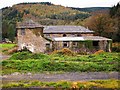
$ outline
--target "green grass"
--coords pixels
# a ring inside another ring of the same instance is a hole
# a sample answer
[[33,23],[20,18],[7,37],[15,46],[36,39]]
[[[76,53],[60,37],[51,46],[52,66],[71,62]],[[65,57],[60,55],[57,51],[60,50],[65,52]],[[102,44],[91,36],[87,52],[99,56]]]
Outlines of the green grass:
[[0,44],[0,47],[3,54],[9,54],[9,50],[10,50],[16,46],[18,46],[16,44],[12,44],[4,43],[5,44]]
[[34,72],[32,73],[41,72],[46,72],[44,71],[51,72],[90,72],[107,71],[105,72],[114,71],[119,71],[118,64],[119,66],[120,60],[119,55],[120,53],[104,53],[97,55],[89,55],[73,56],[55,55],[38,54],[34,54],[27,52],[19,52],[19,53],[12,54],[14,55],[8,60],[5,60],[0,63],[1,65],[2,63],[2,74],[9,74],[15,72]]
[[8,44],[4,43],[6,44],[0,44],[0,46],[4,49],[9,48],[13,48],[13,47],[17,45],[15,44]]
[[5,84],[3,84],[2,88],[8,88],[19,87],[24,88],[22,87],[26,88],[35,87],[39,87],[43,88],[48,87],[59,88],[59,90],[68,89],[69,87],[69,90],[74,90],[72,89],[77,90],[75,89],[79,90],[77,89],[84,90],[95,90],[93,89],[97,90],[93,87],[104,89],[104,90],[107,89],[114,90],[118,90],[120,89],[118,85],[119,82],[120,84],[120,80],[110,79],[112,80],[99,80],[89,81],[79,82],[81,81],[77,82],[63,81],[51,82],[47,82],[33,81],[26,81],[12,82]]

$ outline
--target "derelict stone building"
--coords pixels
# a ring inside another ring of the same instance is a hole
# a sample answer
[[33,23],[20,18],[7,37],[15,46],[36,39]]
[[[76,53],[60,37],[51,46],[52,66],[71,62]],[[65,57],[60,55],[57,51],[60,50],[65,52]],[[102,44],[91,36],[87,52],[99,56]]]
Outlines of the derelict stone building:
[[29,20],[29,21],[22,22],[17,24],[17,35],[19,50],[23,49],[25,47],[30,50],[30,51],[35,53],[44,52],[44,53],[49,52],[56,50],[58,50],[64,48],[68,48],[75,52],[94,52],[98,50],[102,50],[110,52],[111,43],[111,39],[106,38],[104,37],[98,36],[94,36],[94,31],[92,31],[87,28],[80,26],[60,26],[62,25],[54,26],[43,26],[37,23],[32,21],[33,20]]

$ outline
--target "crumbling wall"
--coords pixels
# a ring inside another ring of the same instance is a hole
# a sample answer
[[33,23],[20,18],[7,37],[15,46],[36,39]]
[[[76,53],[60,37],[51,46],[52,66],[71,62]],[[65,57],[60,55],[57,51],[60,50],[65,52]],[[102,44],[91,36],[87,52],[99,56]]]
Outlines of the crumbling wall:
[[[21,35],[21,31],[19,28],[17,35],[18,33],[18,42],[19,50],[23,49],[25,47],[30,50],[30,51],[35,53],[44,52],[46,51],[46,43],[50,43],[45,39],[44,39],[40,33],[41,33],[41,32],[36,35],[36,30],[41,30],[41,28],[38,29],[25,29],[25,35]],[[33,31],[35,30],[35,32]]]

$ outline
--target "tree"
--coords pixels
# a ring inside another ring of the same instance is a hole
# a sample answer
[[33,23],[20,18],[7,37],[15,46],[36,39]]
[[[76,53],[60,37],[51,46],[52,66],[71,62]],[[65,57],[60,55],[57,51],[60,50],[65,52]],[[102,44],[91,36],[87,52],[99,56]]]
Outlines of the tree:
[[13,42],[15,39],[15,28],[14,24],[10,24],[8,28],[8,34],[7,32],[8,38],[9,40]]
[[110,15],[111,17],[114,21],[114,26],[116,31],[115,34],[114,40],[118,42],[120,42],[120,3],[116,4],[118,5],[112,7],[110,10]]
[[90,18],[86,20],[85,25],[85,27],[87,27],[94,31],[95,31],[96,36],[97,35],[104,36],[111,38],[112,38],[111,34],[114,32],[115,32],[113,28],[113,21],[109,16],[108,14],[97,14],[90,17]]

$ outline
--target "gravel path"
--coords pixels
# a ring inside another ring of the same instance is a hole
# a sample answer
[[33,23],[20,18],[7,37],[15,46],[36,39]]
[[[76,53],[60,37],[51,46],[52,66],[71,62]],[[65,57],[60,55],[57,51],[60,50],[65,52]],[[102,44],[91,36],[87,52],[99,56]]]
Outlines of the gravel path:
[[2,76],[3,83],[4,82],[14,81],[25,80],[35,80],[46,81],[51,82],[49,81],[54,81],[54,82],[62,80],[73,81],[84,81],[91,80],[110,79],[119,79],[120,76],[118,72],[108,72],[110,73],[102,72],[87,72],[89,73],[85,72],[80,73],[78,72],[72,72],[60,74],[33,74],[29,73],[25,74],[21,74],[17,72],[15,73],[14,73],[10,75],[6,75]]
[[4,55],[0,54],[0,60],[4,60],[10,58],[10,56],[8,55]]

